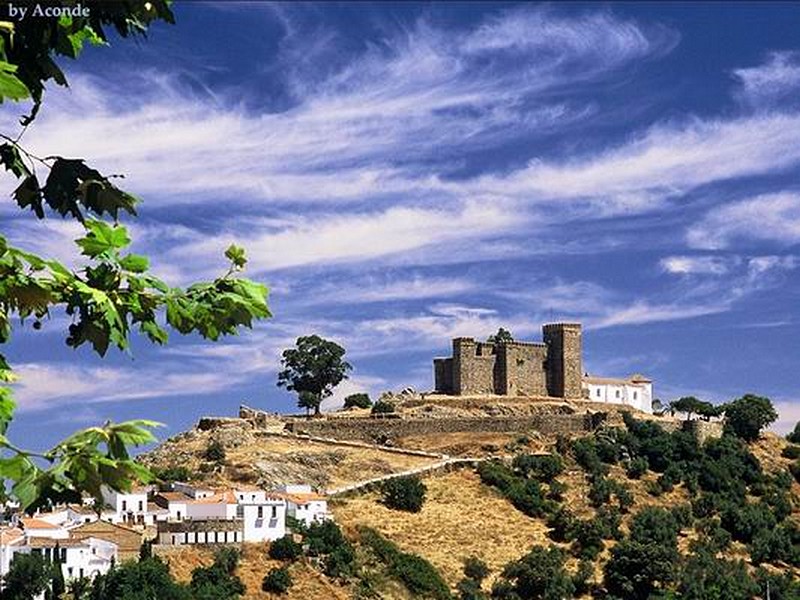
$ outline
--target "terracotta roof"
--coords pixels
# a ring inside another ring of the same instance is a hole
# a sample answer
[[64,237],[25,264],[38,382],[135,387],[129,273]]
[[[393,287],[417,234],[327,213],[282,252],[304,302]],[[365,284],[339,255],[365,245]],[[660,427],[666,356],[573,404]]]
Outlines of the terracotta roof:
[[18,528],[14,527],[12,528],[0,529],[0,544],[5,545],[9,545],[21,540],[24,538],[24,532]]
[[71,504],[66,507],[76,513],[83,514],[89,514],[93,515],[97,513],[92,506],[81,505],[75,504]]
[[46,521],[36,518],[21,518],[20,521],[25,529],[60,529],[60,527],[52,524]]

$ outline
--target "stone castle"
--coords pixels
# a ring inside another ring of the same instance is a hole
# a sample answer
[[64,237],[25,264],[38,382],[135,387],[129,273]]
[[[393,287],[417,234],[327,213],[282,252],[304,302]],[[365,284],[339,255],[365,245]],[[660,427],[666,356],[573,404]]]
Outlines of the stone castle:
[[452,358],[434,358],[435,392],[449,395],[491,395],[552,397],[578,399],[583,398],[582,339],[581,325],[577,323],[554,323],[542,325],[543,342],[510,341],[506,342],[482,342],[466,337],[455,338],[452,342],[453,351]]

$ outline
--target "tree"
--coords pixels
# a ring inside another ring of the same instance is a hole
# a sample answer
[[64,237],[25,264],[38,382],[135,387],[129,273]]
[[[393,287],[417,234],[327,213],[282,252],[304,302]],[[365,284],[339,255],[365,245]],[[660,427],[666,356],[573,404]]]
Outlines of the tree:
[[499,344],[509,343],[515,341],[510,331],[500,327],[496,333],[491,335],[487,338],[487,342]]
[[387,480],[382,485],[383,501],[386,506],[393,509],[416,513],[420,511],[425,499],[426,487],[419,477],[414,475]]
[[[102,357],[112,345],[123,351],[129,348],[131,331],[136,329],[153,343],[164,344],[169,337],[163,323],[182,334],[197,333],[209,340],[236,333],[241,326],[251,327],[253,320],[269,317],[265,286],[237,277],[247,262],[243,250],[233,245],[224,253],[231,266],[219,279],[176,289],[150,274],[147,257],[126,252],[131,240],[119,220],[124,215],[135,216],[138,198],[114,185],[111,178],[88,166],[83,159],[59,156],[37,157],[19,142],[26,127],[32,124],[42,105],[46,82],[67,86],[67,79],[55,60],[60,57],[77,59],[84,44],[106,45],[109,28],[124,38],[143,36],[153,21],[174,22],[168,0],[128,0],[114,3],[89,0],[82,3],[90,16],[28,18],[0,24],[0,101],[33,101],[29,113],[21,118],[21,131],[0,133],[0,164],[20,183],[12,195],[21,209],[30,209],[38,220],[54,215],[76,220],[83,226],[85,235],[75,240],[86,265],[73,271],[58,262],[9,245],[0,234],[0,345],[9,342],[16,328],[31,320],[36,331],[54,310],[72,317],[65,343],[74,349],[86,344]],[[0,446],[5,457],[0,462],[0,476],[24,510],[54,500],[78,500],[82,491],[99,498],[102,485],[127,491],[135,480],[150,481],[150,471],[132,460],[127,447],[152,443],[155,421],[139,420],[81,430],[46,452],[38,454],[16,446],[5,436],[16,407],[9,387],[0,387]],[[5,357],[0,353],[0,385],[16,378]]]
[[395,412],[395,407],[393,403],[386,401],[382,400],[378,400],[372,407],[371,414],[386,414]]
[[322,338],[316,335],[298,337],[296,347],[284,350],[281,364],[283,369],[278,375],[278,386],[298,393],[300,407],[309,410],[313,407],[315,415],[320,413],[320,404],[323,399],[332,395],[332,389],[347,377],[347,373],[353,367],[343,359],[346,350],[334,342]]
[[293,585],[293,581],[286,567],[272,568],[262,581],[262,590],[269,593],[283,594],[287,592],[289,588]]
[[161,600],[193,600],[193,596],[186,587],[174,581],[167,564],[157,557],[150,557],[137,562],[127,561],[118,566],[113,567],[108,573],[99,575],[93,580],[89,597],[92,600],[149,600],[157,598]]
[[796,444],[800,444],[800,421],[795,426],[792,432],[786,435],[786,439],[791,443]]
[[355,394],[348,395],[344,400],[344,408],[350,408],[354,407],[366,409],[372,407],[373,404],[368,394],[364,393],[359,393]]
[[302,546],[294,541],[293,535],[285,535],[285,536],[274,541],[270,545],[268,553],[270,558],[281,560],[287,560],[292,561],[298,558],[302,555]]
[[216,553],[214,563],[208,567],[197,567],[192,573],[192,578],[189,586],[194,600],[238,600],[246,591],[244,584],[234,573],[239,561],[239,552],[232,548],[223,548]]
[[715,416],[715,408],[711,403],[700,400],[693,396],[685,396],[671,403],[670,407],[672,411],[678,412],[686,414],[686,420],[691,419],[692,414],[697,414],[707,419],[711,416]]
[[553,545],[548,548],[540,546],[534,546],[530,552],[517,561],[507,564],[502,573],[502,578],[493,586],[493,598],[539,598],[545,600],[564,600],[572,598],[575,590],[574,585],[564,566],[566,557],[563,550]]
[[751,442],[757,440],[762,429],[774,422],[778,416],[769,398],[758,396],[751,394],[747,394],[725,406],[725,431],[738,437],[747,442]]
[[0,593],[0,600],[28,600],[35,598],[49,588],[51,577],[50,565],[43,558],[40,554],[32,554],[14,553],[8,573],[3,578],[3,589]]

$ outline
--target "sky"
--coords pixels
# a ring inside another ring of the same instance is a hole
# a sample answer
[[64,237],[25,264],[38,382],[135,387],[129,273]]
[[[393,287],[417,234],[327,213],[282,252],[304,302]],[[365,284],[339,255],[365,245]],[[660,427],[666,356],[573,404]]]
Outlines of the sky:
[[[163,422],[162,438],[191,426],[201,415],[233,415],[241,403],[276,412],[295,411],[295,397],[275,386],[281,351],[312,332],[345,346],[353,374],[324,405],[330,408],[351,392],[432,388],[432,357],[448,355],[453,336],[484,338],[503,326],[519,339],[540,340],[542,322],[579,320],[584,326],[584,369],[594,375],[625,376],[638,371],[654,379],[655,395],[665,401],[690,394],[719,403],[751,392],[770,397],[781,412],[776,430],[788,431],[800,417],[800,36],[800,5],[787,3],[581,3],[554,4],[178,2],[175,26],[157,24],[142,43],[114,39],[109,47],[90,49],[74,64],[63,63],[71,87],[48,86],[44,108],[23,139],[31,151],[83,158],[104,173],[124,173],[123,188],[143,198],[137,219],[126,219],[137,252],[150,255],[155,272],[174,286],[214,277],[225,271],[224,248],[233,241],[248,249],[248,276],[269,285],[272,318],[217,344],[173,333],[166,348],[135,340],[131,351],[98,358],[87,348],[66,348],[66,318],[55,314],[40,331],[21,326],[4,352],[22,377],[15,390],[20,406],[11,437],[44,447],[73,430],[108,420],[147,417]],[[0,205],[0,228],[13,243],[78,265],[74,243],[80,226],[54,217],[39,222],[8,200]],[[0,130],[13,132],[25,106],[0,105]],[[4,175],[0,191],[6,198],[14,182]]]

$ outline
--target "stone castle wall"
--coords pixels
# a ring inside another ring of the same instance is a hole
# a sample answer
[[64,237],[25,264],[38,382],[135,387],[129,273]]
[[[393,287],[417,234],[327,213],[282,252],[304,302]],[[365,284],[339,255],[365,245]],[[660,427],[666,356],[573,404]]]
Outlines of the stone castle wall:
[[583,433],[593,430],[605,421],[606,417],[605,413],[585,414],[547,414],[520,416],[458,417],[443,419],[383,419],[363,418],[303,420],[294,421],[287,424],[287,430],[295,433],[340,439],[383,443],[407,436],[465,432],[489,432],[506,433],[533,430],[549,435]]
[[452,358],[434,358],[434,372],[435,388],[437,392],[452,395],[506,395],[545,396],[578,399],[583,397],[582,382],[582,354],[581,325],[574,323],[547,324],[543,328],[544,343],[515,341],[502,343],[484,342],[464,337],[454,339]]

